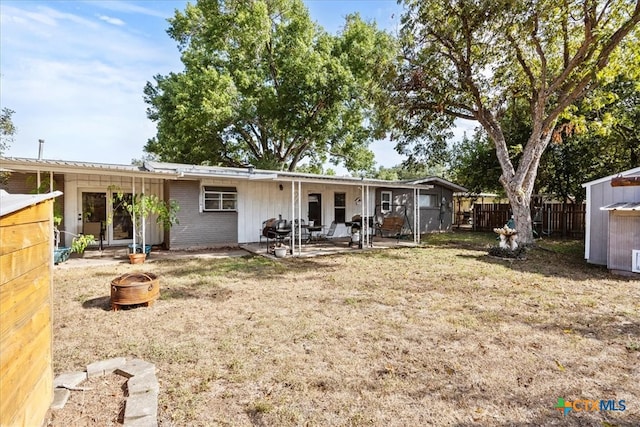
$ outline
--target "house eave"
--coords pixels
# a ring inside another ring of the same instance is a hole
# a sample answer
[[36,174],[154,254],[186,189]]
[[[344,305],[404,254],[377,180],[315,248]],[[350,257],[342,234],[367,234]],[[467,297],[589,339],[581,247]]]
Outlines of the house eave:
[[32,172],[73,173],[95,175],[110,175],[140,177],[156,177],[166,179],[173,179],[175,175],[166,173],[160,173],[152,171],[148,171],[132,165],[123,165],[100,163],[45,159],[41,159],[2,157],[0,161],[4,167],[9,166],[12,172]]

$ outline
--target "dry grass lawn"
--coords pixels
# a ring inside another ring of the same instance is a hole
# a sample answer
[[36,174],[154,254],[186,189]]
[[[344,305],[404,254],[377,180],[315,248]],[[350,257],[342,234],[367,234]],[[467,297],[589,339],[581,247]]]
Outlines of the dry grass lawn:
[[[160,383],[159,420],[161,426],[259,425],[280,426],[408,425],[493,426],[556,425],[591,426],[640,426],[640,281],[616,276],[583,262],[581,242],[541,242],[547,248],[531,251],[526,261],[506,261],[486,256],[486,246],[494,236],[458,233],[430,237],[423,248],[357,252],[311,259],[289,259],[278,262],[259,257],[149,262],[140,267],[122,264],[92,269],[56,269],[54,276],[54,373],[79,370],[89,363],[111,357],[141,358],[156,364]],[[151,271],[161,276],[161,297],[155,306],[114,312],[109,310],[109,282],[119,274],[136,270]],[[571,412],[566,416],[553,408],[558,399],[626,400],[626,411]]]

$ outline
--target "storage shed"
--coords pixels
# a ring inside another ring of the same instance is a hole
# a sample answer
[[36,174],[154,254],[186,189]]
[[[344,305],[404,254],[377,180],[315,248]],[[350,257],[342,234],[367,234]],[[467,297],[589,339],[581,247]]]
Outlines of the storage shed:
[[52,339],[52,278],[51,273],[53,262],[53,199],[63,193],[59,192],[35,195],[12,195],[0,189],[0,408],[0,426],[38,426],[43,424],[53,396]]
[[583,184],[586,189],[587,202],[585,244],[585,258],[589,263],[606,265],[611,271],[635,275],[640,275],[640,167]]

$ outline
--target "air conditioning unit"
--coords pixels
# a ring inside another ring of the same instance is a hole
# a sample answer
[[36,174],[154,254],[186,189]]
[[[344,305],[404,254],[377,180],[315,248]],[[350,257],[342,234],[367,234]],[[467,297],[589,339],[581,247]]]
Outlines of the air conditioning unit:
[[632,250],[632,272],[640,273],[640,250]]

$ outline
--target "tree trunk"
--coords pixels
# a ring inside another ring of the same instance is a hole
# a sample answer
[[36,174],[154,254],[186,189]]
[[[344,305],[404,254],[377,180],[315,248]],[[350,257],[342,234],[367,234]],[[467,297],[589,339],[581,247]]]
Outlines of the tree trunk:
[[517,240],[520,245],[528,245],[532,244],[534,240],[530,204],[530,197],[522,197],[522,194],[514,192],[508,189],[506,185],[507,195],[509,199],[515,222],[518,233],[518,238]]
[[510,203],[518,233],[518,243],[525,245],[533,244],[534,240],[530,204],[539,165],[542,155],[551,139],[552,129],[542,129],[541,124],[534,121],[532,133],[524,149],[516,170],[510,158],[506,141],[500,125],[488,110],[482,110],[482,114],[477,117],[492,139],[496,147],[496,152],[502,171],[500,182],[504,188]]

